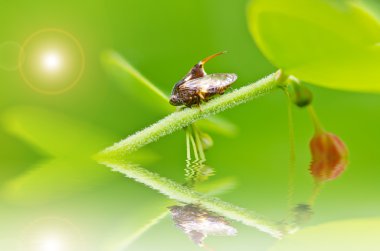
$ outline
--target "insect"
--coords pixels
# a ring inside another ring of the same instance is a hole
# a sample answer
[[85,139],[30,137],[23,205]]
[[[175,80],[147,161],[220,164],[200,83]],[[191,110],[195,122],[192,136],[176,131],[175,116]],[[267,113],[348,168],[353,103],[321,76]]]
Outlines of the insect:
[[210,99],[216,95],[222,95],[237,78],[237,75],[233,73],[221,73],[209,74],[208,76],[204,70],[205,63],[214,58],[224,53],[225,52],[220,52],[205,58],[195,65],[193,67],[185,76],[184,78],[177,82],[173,88],[170,99],[170,104],[177,106],[184,105],[188,107],[195,105],[199,106],[201,102],[206,102]]

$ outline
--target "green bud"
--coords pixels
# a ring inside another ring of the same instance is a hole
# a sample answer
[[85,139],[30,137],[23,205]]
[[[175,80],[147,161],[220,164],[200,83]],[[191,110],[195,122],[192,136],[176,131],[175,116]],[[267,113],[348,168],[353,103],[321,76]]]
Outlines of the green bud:
[[287,81],[288,83],[288,89],[292,102],[299,107],[304,107],[310,105],[312,101],[313,97],[311,91],[296,78],[292,76],[290,76]]
[[203,149],[206,150],[212,147],[213,145],[213,140],[210,135],[206,133],[200,132],[200,134],[199,134]]

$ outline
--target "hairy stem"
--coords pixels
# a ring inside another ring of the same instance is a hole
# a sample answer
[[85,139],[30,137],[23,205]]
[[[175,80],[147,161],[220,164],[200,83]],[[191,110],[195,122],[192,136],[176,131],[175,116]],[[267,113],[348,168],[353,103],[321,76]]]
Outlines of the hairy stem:
[[96,156],[98,159],[102,159],[111,157],[121,157],[124,155],[129,154],[148,144],[189,125],[194,122],[200,119],[205,118],[241,104],[250,100],[271,92],[277,87],[277,82],[274,73],[256,82],[248,85],[203,104],[200,109],[196,108],[185,109],[180,111],[174,112],[156,123],[148,127],[105,149]]
[[315,128],[315,132],[316,134],[320,134],[324,132],[324,130],[322,124],[320,122],[318,117],[315,111],[313,106],[312,105],[308,105],[307,108],[312,121]]

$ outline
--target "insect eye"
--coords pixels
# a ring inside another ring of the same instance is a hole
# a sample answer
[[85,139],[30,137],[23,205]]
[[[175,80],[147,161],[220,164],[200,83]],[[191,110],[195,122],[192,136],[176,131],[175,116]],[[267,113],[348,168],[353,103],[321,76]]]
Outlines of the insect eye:
[[169,101],[170,104],[175,105],[180,105],[181,102],[180,101],[176,95],[172,95]]

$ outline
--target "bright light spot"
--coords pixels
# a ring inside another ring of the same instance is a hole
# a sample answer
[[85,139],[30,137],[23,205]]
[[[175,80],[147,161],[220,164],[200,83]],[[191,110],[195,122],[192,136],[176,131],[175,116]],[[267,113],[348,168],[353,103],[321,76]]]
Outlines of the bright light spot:
[[44,69],[50,72],[52,72],[56,71],[60,68],[61,64],[61,59],[60,55],[54,52],[49,52],[43,56],[42,62]]
[[41,251],[62,251],[63,249],[63,244],[61,240],[56,237],[52,236],[49,236],[42,240],[40,244]]

